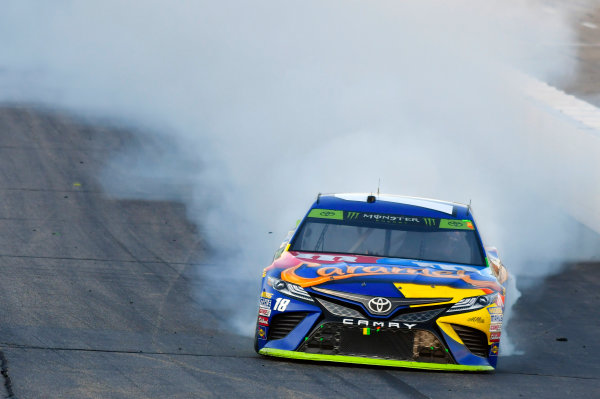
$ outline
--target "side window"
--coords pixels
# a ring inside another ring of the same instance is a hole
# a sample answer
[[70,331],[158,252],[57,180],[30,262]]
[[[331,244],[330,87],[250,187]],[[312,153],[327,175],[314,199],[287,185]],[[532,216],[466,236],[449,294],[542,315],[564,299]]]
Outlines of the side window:
[[291,230],[288,233],[278,249],[276,251],[274,255],[273,260],[275,260],[279,258],[285,250],[290,240],[295,232],[298,225],[298,222],[295,227]]

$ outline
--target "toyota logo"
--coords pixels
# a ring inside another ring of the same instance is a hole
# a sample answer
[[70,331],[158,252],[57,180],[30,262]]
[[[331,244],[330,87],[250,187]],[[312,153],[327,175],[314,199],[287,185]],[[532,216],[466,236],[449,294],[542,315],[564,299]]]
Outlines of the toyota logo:
[[386,298],[380,297],[376,297],[372,299],[368,302],[368,306],[370,310],[374,313],[387,313],[391,309],[392,305],[391,301]]

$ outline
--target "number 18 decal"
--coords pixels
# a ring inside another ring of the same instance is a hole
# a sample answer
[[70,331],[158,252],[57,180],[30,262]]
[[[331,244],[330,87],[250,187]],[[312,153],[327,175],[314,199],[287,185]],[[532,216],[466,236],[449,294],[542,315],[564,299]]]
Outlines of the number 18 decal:
[[289,299],[279,298],[277,298],[274,306],[274,310],[283,312],[284,311],[285,311],[290,301]]

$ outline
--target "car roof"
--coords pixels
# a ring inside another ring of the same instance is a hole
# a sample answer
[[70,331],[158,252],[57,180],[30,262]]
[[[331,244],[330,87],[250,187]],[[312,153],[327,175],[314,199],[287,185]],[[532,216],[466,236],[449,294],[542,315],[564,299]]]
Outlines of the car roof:
[[[375,195],[367,193],[338,193],[334,194],[320,194],[311,208],[368,212],[395,214],[411,216],[436,217],[441,218],[472,219],[471,211],[469,206],[463,204],[433,199],[405,196],[385,194],[379,194]],[[375,202],[367,202],[368,196],[374,196]]]

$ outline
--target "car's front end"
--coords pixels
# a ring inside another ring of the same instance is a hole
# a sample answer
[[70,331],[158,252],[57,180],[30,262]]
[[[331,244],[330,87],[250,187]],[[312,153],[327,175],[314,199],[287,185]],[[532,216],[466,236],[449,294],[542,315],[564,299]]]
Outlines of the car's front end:
[[[503,313],[504,288],[489,265],[469,209],[452,207],[453,214],[440,214],[439,210],[379,202],[378,207],[359,201],[342,202],[335,198],[328,201],[322,198],[313,206],[302,223],[284,244],[273,263],[264,271],[256,334],[256,349],[260,354],[301,359],[447,370],[493,370],[496,365]],[[465,250],[453,255],[437,244],[448,238],[453,246],[465,245]],[[464,261],[460,263],[447,261],[455,258]]]

